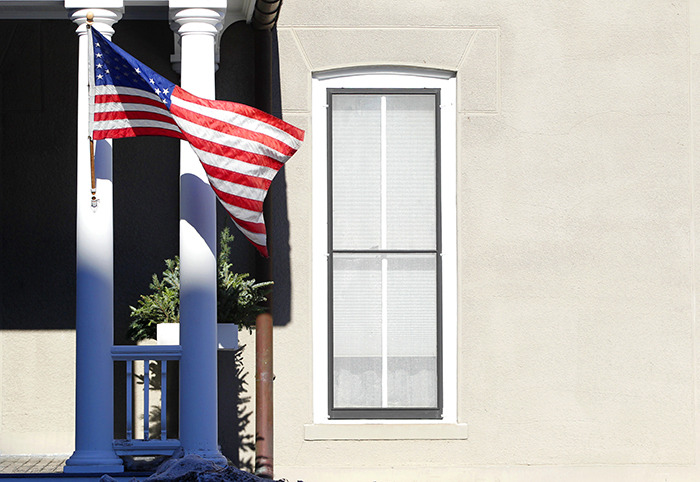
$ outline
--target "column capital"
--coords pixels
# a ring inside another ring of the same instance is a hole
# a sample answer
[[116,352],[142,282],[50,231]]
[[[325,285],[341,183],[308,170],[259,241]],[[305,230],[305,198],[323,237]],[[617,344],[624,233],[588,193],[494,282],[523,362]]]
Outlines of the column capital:
[[181,7],[178,5],[189,2],[170,0],[170,12],[171,28],[182,37],[186,35],[207,35],[216,36],[223,30],[223,23],[226,11],[226,2],[215,1],[207,2],[203,2],[205,6],[193,8],[189,7]]
[[[110,38],[114,32],[113,25],[121,19],[124,11],[123,7],[116,6],[108,8],[69,8],[68,4],[77,2],[70,2],[66,0],[65,4],[68,9],[71,20],[78,25],[76,32],[81,36],[87,34],[87,13],[92,12],[94,16],[93,26],[99,30],[105,37]],[[113,2],[116,4],[121,2]]]

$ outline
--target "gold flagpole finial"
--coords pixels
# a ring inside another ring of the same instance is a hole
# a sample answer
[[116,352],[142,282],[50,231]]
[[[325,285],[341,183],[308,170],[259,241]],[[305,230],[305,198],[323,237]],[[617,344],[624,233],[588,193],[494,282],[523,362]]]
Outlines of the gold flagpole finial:
[[92,11],[88,11],[86,15],[86,17],[88,25],[92,25],[94,19],[94,15]]

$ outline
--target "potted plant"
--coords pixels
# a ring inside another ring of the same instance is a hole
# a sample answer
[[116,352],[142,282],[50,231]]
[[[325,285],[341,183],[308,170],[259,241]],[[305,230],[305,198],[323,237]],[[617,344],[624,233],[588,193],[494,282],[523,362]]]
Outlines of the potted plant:
[[[236,324],[239,330],[245,328],[252,330],[257,315],[265,310],[263,304],[273,282],[257,282],[247,273],[236,273],[230,260],[230,245],[234,238],[227,227],[220,233],[220,244],[218,257],[217,302],[217,320],[219,324]],[[133,341],[157,338],[158,326],[169,324],[179,334],[179,318],[180,270],[179,256],[174,258],[165,260],[166,267],[160,279],[155,273],[149,286],[151,294],[141,295],[136,307],[130,306],[132,319],[126,335]]]

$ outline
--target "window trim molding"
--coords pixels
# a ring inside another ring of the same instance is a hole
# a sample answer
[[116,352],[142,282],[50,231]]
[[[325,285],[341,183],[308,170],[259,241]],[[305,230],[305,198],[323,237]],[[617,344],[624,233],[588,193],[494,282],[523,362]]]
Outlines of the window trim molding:
[[349,421],[332,421],[335,423],[313,424],[304,424],[304,440],[313,441],[332,440],[468,440],[468,424],[448,424],[433,420],[411,420],[379,421],[375,420],[364,422],[360,424]]
[[[440,179],[442,257],[442,330],[440,334],[442,343],[442,418],[429,420],[432,424],[457,424],[457,297],[456,202],[456,80],[454,72],[427,69],[380,66],[326,71],[314,74],[312,78],[312,145],[313,159],[312,196],[314,200],[312,208],[312,265],[313,417],[314,424],[334,424],[345,425],[349,423],[396,424],[396,420],[387,419],[355,420],[329,419],[328,352],[328,302],[327,298],[328,276],[328,222],[327,117],[327,90],[343,88],[362,89],[438,89],[440,102],[439,150],[441,154]],[[425,423],[426,419],[401,419],[402,423]]]

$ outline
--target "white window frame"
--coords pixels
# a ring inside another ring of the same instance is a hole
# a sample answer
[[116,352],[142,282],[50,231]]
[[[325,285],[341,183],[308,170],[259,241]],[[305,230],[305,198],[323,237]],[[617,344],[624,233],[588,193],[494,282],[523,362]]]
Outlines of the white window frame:
[[[313,379],[313,424],[349,424],[366,423],[377,424],[436,423],[457,424],[457,310],[456,167],[456,80],[454,72],[412,68],[354,68],[315,73],[312,79],[312,144],[313,158],[312,197],[313,201],[312,218],[313,242],[312,251]],[[442,367],[443,412],[441,419],[391,420],[330,420],[328,402],[328,276],[327,133],[327,88],[387,89],[414,89],[427,88],[440,90],[440,120],[442,247]]]

